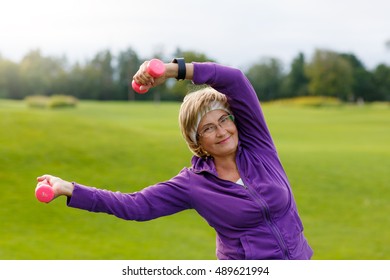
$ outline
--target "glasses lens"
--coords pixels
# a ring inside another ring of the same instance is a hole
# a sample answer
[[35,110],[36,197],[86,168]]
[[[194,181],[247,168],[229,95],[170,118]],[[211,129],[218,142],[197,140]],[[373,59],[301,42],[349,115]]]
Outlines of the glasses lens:
[[[201,136],[207,137],[210,136],[216,131],[217,127],[215,124],[210,124],[202,129],[198,135]],[[225,128],[229,126],[233,121],[234,123],[234,116],[232,115],[224,115],[226,116],[222,116],[219,120],[218,123],[220,127]]]

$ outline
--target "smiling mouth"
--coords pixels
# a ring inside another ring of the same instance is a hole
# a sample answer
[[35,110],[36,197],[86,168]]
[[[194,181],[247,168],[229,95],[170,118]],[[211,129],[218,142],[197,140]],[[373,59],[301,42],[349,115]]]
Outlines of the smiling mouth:
[[216,143],[219,144],[223,144],[227,142],[231,137],[230,135],[229,137],[225,138],[225,139],[218,142]]

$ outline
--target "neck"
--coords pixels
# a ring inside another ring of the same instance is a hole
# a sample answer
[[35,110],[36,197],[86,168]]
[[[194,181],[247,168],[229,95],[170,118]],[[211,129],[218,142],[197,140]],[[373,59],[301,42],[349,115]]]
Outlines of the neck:
[[214,158],[214,161],[215,165],[218,175],[218,177],[222,179],[231,181],[236,182],[240,177],[234,155],[232,155],[232,156],[220,158]]
[[228,169],[237,169],[235,158],[235,156],[229,156],[227,157],[214,157],[214,162],[217,169],[219,168]]

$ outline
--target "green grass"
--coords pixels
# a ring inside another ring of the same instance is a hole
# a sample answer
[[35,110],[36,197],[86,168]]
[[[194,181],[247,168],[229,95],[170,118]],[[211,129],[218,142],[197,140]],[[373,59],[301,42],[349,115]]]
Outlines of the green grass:
[[[0,214],[1,218],[0,237],[0,259],[215,259],[215,233],[195,211],[188,211],[147,222],[124,221],[105,214],[96,214],[66,207],[66,200],[62,197],[49,204],[38,203],[34,197],[35,177],[45,173],[53,174],[68,180],[115,191],[132,192],[174,176],[185,166],[189,166],[191,154],[180,134],[177,119],[179,104],[165,103],[158,105],[152,103],[98,102],[80,102],[76,108],[52,110],[28,108],[25,103],[18,101],[0,100]],[[315,252],[314,259],[390,259],[390,201],[390,109],[385,106],[371,106],[359,107],[343,106],[318,108],[293,106],[263,105],[269,126],[292,185],[305,228],[305,233]]]

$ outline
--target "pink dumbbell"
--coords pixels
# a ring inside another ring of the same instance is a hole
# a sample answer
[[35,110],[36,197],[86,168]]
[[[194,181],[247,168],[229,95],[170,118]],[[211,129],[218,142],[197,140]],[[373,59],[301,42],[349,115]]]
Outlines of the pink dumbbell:
[[[148,75],[149,73],[152,77],[157,78],[161,77],[165,72],[165,65],[161,60],[157,59],[153,59],[148,62],[147,69]],[[137,84],[133,79],[132,83],[132,87],[137,93],[142,94],[146,93],[149,89],[147,88],[142,90],[140,89],[141,85]]]
[[43,181],[39,183],[35,190],[35,194],[37,199],[41,202],[43,202],[47,203],[54,199],[54,191],[52,187],[46,182],[48,181]]

